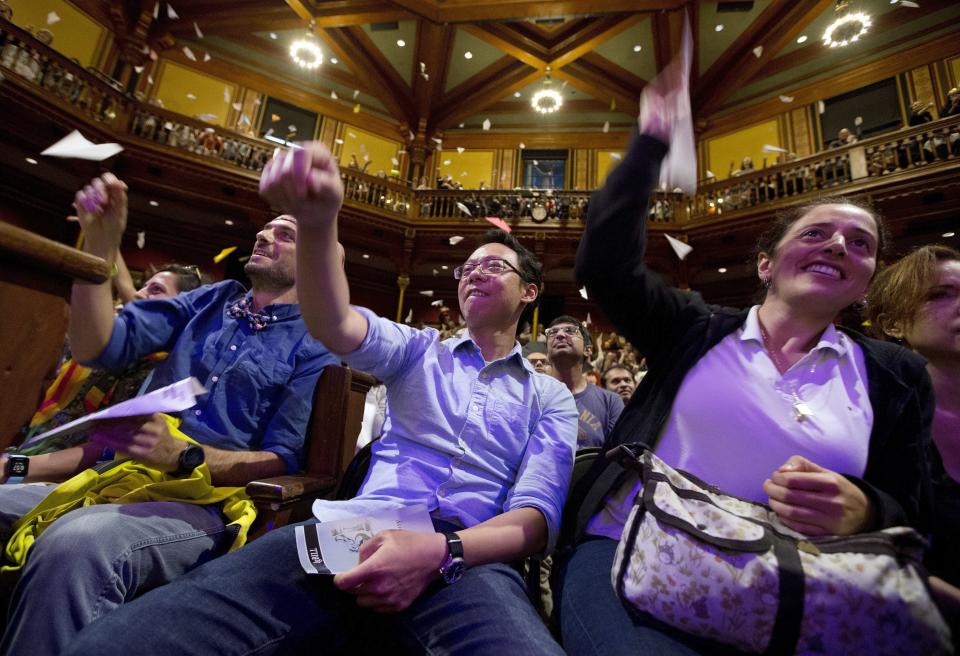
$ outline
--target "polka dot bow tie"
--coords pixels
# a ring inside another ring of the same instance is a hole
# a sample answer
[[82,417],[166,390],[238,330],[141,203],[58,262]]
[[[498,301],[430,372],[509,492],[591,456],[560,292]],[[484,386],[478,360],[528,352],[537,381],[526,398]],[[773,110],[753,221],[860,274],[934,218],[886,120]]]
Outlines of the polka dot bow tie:
[[251,309],[252,302],[252,298],[244,298],[229,307],[227,312],[230,317],[239,318],[247,317],[251,330],[257,331],[262,330],[277,318],[265,312],[257,312]]

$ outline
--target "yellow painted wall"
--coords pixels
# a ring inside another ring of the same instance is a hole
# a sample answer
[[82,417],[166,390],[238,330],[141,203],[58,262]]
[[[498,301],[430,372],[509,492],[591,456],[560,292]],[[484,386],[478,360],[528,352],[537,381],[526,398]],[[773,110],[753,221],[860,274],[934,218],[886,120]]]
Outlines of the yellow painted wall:
[[[748,156],[752,158],[755,169],[761,169],[765,157],[770,166],[776,161],[777,153],[764,153],[762,148],[765,144],[780,147],[781,143],[777,120],[773,119],[768,121],[741,129],[715,138],[709,139],[707,143],[708,167],[716,176],[719,181],[730,176],[730,166],[732,161],[734,172],[740,168],[743,157]],[[706,177],[706,172],[701,172],[701,177]]]
[[[63,0],[7,0],[8,5],[13,9],[13,23],[22,28],[32,26],[34,32],[42,28],[50,29],[54,37],[51,45],[54,49],[68,57],[77,59],[84,67],[94,65],[94,59],[100,40],[106,37],[106,31],[102,26],[82,12]],[[47,25],[47,16],[52,11],[56,12],[60,20],[51,25]]]
[[[495,150],[466,150],[462,153],[452,150],[445,150],[441,153],[438,153],[436,158],[438,162],[438,176],[446,177],[451,176],[454,182],[458,182],[466,189],[478,189],[482,181],[487,188],[500,185],[491,185],[494,175]],[[431,180],[427,183],[432,186],[436,181]]]
[[[196,117],[206,114],[216,116],[214,120],[208,116],[202,119],[217,125],[224,126],[229,112],[237,94],[237,86],[221,79],[203,74],[171,62],[163,61],[159,71],[155,95],[162,101],[165,108],[187,116]],[[196,99],[191,99],[187,94],[192,94]]]
[[949,60],[949,64],[952,74],[952,81],[954,85],[960,84],[960,57],[957,57]]
[[604,150],[596,152],[596,162],[595,169],[597,178],[595,187],[601,186],[604,182],[609,174],[620,161],[617,157],[623,157],[623,151],[617,151]]
[[[340,162],[340,167],[347,167],[351,160],[351,155],[355,155],[361,169],[368,160],[369,164],[366,170],[367,174],[376,175],[382,170],[389,178],[392,170],[398,170],[403,174],[405,162],[400,153],[401,149],[401,144],[347,124],[343,124],[341,138],[344,142],[340,148],[341,157]],[[399,162],[399,168],[393,164],[393,158]]]

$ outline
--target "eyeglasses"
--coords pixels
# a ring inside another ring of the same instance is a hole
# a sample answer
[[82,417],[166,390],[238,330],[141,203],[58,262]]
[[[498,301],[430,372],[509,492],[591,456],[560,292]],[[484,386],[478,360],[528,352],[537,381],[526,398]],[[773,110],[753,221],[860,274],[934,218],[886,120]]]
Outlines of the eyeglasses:
[[522,277],[521,272],[515,267],[507,261],[501,258],[491,258],[475,263],[466,263],[455,268],[453,272],[455,280],[460,280],[467,277],[474,271],[479,269],[480,273],[494,276],[498,276],[511,271],[515,272]]
[[578,327],[567,325],[560,326],[556,326],[548,328],[543,333],[549,338],[555,337],[556,335],[561,334],[569,337],[582,336],[580,329]]

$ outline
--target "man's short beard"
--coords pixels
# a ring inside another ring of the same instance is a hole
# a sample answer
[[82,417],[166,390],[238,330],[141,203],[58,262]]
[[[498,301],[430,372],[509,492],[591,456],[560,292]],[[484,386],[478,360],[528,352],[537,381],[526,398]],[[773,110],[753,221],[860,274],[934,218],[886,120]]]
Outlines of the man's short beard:
[[250,279],[253,288],[264,291],[273,292],[282,292],[295,286],[295,280],[292,275],[273,267],[261,267],[248,261],[243,270]]

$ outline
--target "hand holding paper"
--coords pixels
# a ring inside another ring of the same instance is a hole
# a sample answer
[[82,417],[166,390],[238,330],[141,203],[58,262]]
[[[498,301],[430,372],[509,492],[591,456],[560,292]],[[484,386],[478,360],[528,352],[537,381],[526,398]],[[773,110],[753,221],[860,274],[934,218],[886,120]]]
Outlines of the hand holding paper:
[[343,186],[336,161],[326,146],[319,142],[313,142],[292,150],[278,150],[273,159],[264,168],[260,182],[260,195],[273,206],[296,217],[302,226],[319,226],[336,220],[343,198]]

